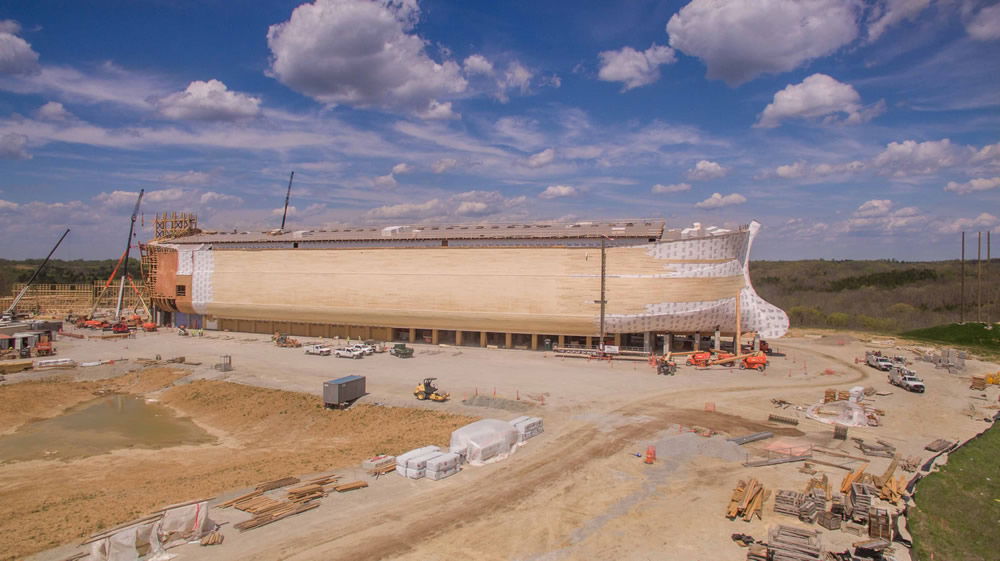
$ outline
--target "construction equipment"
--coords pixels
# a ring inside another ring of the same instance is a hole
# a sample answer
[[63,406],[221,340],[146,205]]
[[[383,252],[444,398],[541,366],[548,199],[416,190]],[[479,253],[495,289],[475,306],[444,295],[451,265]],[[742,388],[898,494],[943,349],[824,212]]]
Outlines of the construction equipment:
[[112,332],[116,334],[127,334],[131,332],[129,326],[123,321],[119,321],[111,326]]
[[725,352],[719,352],[714,354],[708,351],[702,351],[691,354],[687,361],[687,365],[692,365],[698,367],[705,367],[717,364],[724,364],[727,366],[734,366],[736,361],[736,355]]
[[743,355],[740,364],[740,369],[755,369],[762,373],[767,367],[768,363],[768,359],[764,351],[758,351],[760,352],[751,353],[747,355]]
[[396,343],[393,348],[389,350],[389,353],[394,356],[401,358],[411,358],[414,354],[414,349],[408,347],[403,343]]
[[272,336],[272,340],[278,347],[287,348],[297,348],[302,346],[298,340],[285,335],[278,332],[274,332],[276,333]]
[[657,372],[658,375],[675,375],[677,371],[677,363],[671,360],[666,356],[657,358],[656,362]]
[[35,352],[36,356],[50,356],[56,353],[55,347],[53,346],[51,341],[46,340],[44,341],[39,341],[35,346]]
[[419,400],[430,400],[440,402],[446,401],[450,398],[450,394],[441,392],[433,383],[437,378],[425,378],[421,384],[417,385],[414,391],[415,397]]
[[17,305],[26,293],[39,274],[48,262],[53,254],[71,229],[67,229],[60,238],[44,260],[34,272],[27,282],[24,287],[13,300],[10,306],[0,316],[0,321],[6,322],[13,321],[15,318]]
[[152,322],[144,322],[146,323],[142,323],[141,327],[143,331],[148,332],[153,332],[157,331],[157,327],[156,323]]

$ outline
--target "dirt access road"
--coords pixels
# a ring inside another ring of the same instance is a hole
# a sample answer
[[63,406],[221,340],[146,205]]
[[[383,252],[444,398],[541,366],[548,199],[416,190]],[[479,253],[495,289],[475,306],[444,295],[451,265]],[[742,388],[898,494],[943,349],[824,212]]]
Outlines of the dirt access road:
[[[305,357],[288,349],[274,349],[250,335],[182,342],[168,334],[118,344],[82,342],[72,353],[91,352],[91,359],[118,356],[184,355],[194,360],[230,353],[238,369],[225,378],[242,383],[318,392],[317,383],[341,373],[360,371],[369,377],[370,401],[410,403],[413,382],[424,375],[438,375],[458,397],[496,385],[506,394],[548,395],[527,412],[545,418],[546,431],[505,462],[472,469],[441,481],[407,480],[395,475],[372,482],[370,489],[325,499],[319,509],[242,535],[226,525],[226,543],[213,547],[184,546],[171,551],[184,559],[449,559],[454,558],[542,560],[579,559],[613,559],[742,560],[746,553],[727,538],[734,531],[764,537],[768,523],[799,523],[765,509],[764,521],[729,522],[722,515],[736,480],[757,477],[770,488],[800,489],[808,479],[793,464],[745,469],[740,461],[761,448],[741,449],[719,437],[707,438],[686,431],[698,426],[733,435],[772,429],[786,445],[815,444],[857,453],[848,442],[833,441],[831,427],[807,419],[795,409],[782,409],[780,414],[800,417],[797,429],[765,422],[775,397],[803,405],[819,402],[826,387],[845,390],[857,384],[892,394],[876,398],[876,406],[886,410],[882,428],[851,429],[852,436],[893,441],[902,455],[919,455],[924,444],[936,438],[963,438],[985,428],[982,422],[963,415],[968,406],[968,380],[917,363],[918,372],[928,381],[928,395],[904,394],[886,383],[883,374],[853,363],[866,347],[845,337],[834,342],[815,337],[780,340],[777,347],[787,356],[776,358],[766,375],[723,369],[708,372],[683,367],[677,377],[658,377],[645,365],[593,363],[536,353],[418,346],[418,356],[409,362],[378,355],[359,361]],[[465,406],[455,400],[446,410],[506,419],[516,415],[509,411]],[[657,445],[658,462],[649,467],[631,453],[644,451],[648,443]],[[220,521],[241,521],[247,515],[229,510],[213,510],[212,517]],[[854,536],[824,531],[824,542],[832,546],[849,543]],[[967,374],[997,369],[996,365],[971,363]],[[195,369],[194,377],[220,377],[219,372]],[[845,471],[829,468],[830,481],[839,481]],[[61,551],[40,555],[38,559],[55,560]],[[870,470],[881,471],[885,466],[876,457]],[[348,468],[345,477],[362,475]]]

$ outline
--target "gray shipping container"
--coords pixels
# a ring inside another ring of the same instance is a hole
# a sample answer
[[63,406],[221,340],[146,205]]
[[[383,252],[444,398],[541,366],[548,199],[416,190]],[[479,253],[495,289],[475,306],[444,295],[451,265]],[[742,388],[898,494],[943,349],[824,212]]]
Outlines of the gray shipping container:
[[324,382],[323,393],[324,405],[327,407],[341,407],[365,395],[366,391],[366,380],[364,376],[352,375]]

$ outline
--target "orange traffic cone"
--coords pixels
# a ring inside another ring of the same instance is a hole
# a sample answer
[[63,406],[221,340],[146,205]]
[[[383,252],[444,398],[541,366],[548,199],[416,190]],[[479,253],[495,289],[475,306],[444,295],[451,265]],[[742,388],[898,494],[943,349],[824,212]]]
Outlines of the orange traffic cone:
[[655,446],[651,445],[647,447],[645,459],[645,464],[653,464],[656,459],[656,451]]

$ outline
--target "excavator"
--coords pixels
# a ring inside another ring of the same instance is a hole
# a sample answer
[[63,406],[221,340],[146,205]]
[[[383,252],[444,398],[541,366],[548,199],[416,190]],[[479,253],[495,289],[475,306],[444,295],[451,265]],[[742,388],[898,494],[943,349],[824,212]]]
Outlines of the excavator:
[[442,392],[432,383],[438,378],[425,378],[420,384],[415,387],[414,394],[418,400],[430,400],[440,402],[446,401],[450,398],[450,394]]

